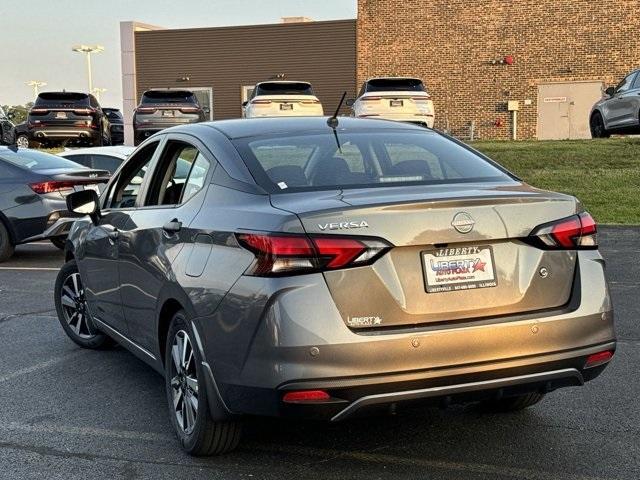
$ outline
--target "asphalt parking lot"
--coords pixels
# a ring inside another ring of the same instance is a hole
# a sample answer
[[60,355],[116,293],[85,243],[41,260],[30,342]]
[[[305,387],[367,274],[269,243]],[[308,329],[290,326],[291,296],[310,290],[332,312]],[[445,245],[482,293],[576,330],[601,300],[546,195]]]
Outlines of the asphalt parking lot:
[[4,479],[273,478],[392,478],[582,480],[593,479],[640,479],[640,330],[637,323],[640,306],[640,228],[602,228],[600,241],[607,263],[616,313],[619,348],[612,364],[602,376],[584,387],[560,390],[529,411],[506,415],[490,414],[471,407],[401,409],[396,416],[361,419],[333,425],[329,424],[255,419],[246,423],[244,440],[237,452],[218,458],[196,459],[184,455],[175,441],[169,420],[161,377],[122,348],[103,351],[83,351],[65,337],[55,316],[52,294],[56,271],[62,262],[62,253],[45,243],[19,247],[13,260],[0,266],[0,339],[3,343],[0,359],[0,478]]

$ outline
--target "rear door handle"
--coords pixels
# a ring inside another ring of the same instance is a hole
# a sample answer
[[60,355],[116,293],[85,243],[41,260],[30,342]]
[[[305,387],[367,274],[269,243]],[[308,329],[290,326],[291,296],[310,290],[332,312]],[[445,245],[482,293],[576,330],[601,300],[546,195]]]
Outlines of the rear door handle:
[[163,230],[171,235],[180,231],[182,227],[182,222],[178,221],[175,217],[174,219],[168,222],[163,226]]

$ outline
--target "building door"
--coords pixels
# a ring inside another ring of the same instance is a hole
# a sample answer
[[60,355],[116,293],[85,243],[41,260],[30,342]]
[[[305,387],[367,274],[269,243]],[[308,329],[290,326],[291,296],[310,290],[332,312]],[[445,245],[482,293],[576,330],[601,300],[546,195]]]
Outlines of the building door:
[[[173,87],[169,90],[185,90],[192,91],[196,97],[199,103],[204,110],[207,120],[214,120],[213,97],[213,92],[212,88],[208,87]],[[158,87],[159,90],[164,88]]]
[[538,89],[538,98],[537,107],[538,111],[537,132],[537,138],[541,140],[562,139],[579,139],[590,138],[589,121],[590,110],[594,103],[602,97],[602,89],[603,83],[599,81],[589,81],[585,82],[574,82],[539,84]]

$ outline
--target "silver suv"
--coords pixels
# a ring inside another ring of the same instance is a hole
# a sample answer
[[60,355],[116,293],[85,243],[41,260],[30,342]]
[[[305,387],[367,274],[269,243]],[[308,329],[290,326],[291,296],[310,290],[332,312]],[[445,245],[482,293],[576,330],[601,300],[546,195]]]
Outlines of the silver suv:
[[627,75],[616,87],[610,87],[605,90],[605,96],[593,105],[590,117],[590,129],[593,138],[607,138],[613,133],[640,133],[640,68]]

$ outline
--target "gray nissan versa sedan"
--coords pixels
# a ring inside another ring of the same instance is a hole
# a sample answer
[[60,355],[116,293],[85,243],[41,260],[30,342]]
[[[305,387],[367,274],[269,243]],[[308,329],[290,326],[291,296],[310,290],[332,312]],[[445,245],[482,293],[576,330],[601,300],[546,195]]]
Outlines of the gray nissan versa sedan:
[[[581,385],[601,373],[616,349],[612,309],[593,219],[574,197],[532,188],[478,152],[435,131],[392,121],[339,118],[306,117],[235,120],[196,124],[164,130],[145,141],[114,175],[103,194],[83,190],[68,196],[68,208],[87,217],[76,222],[67,240],[66,261],[56,281],[55,300],[60,322],[69,337],[84,348],[101,348],[114,339],[164,375],[171,420],[184,450],[197,456],[232,450],[239,441],[241,417],[248,415],[295,416],[337,421],[418,400],[442,403],[480,401],[502,411],[532,406],[556,388]],[[190,167],[186,178],[175,175],[184,163]]]

